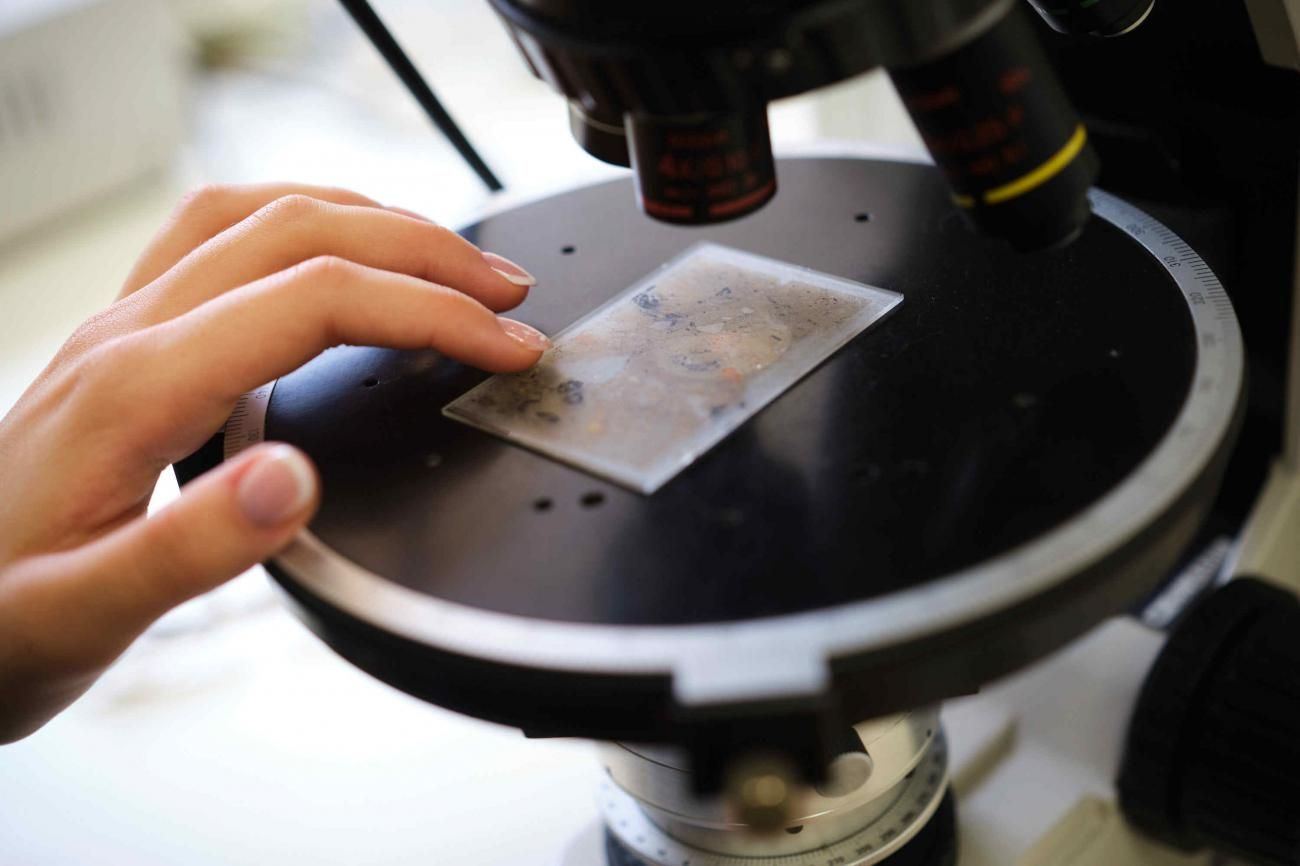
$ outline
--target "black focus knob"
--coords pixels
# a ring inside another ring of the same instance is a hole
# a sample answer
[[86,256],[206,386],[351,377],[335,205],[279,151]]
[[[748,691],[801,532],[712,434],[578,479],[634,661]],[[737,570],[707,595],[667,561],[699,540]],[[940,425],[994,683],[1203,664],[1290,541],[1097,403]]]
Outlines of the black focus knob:
[[1122,808],[1134,826],[1185,851],[1209,848],[1258,864],[1300,865],[1300,603],[1294,594],[1254,579],[1237,579],[1200,602],[1177,627],[1147,676],[1131,722],[1118,786]]

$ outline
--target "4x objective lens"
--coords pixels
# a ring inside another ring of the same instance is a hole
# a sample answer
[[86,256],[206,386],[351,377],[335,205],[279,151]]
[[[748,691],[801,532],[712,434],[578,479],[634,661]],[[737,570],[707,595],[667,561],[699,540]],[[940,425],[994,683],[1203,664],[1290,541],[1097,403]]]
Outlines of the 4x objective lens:
[[776,177],[765,105],[724,113],[703,113],[682,117],[630,115],[626,123],[640,206],[645,213],[662,221],[693,225],[715,223],[739,218],[759,209],[776,195]]

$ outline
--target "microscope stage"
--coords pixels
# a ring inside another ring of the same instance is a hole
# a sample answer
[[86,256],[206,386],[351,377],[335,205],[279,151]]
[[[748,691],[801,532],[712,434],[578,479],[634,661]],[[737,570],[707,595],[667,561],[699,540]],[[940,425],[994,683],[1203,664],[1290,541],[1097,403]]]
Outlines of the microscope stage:
[[653,741],[689,740],[708,727],[729,743],[754,705],[774,706],[797,729],[805,715],[854,721],[959,695],[1054,650],[1150,591],[1181,554],[1213,496],[1241,406],[1242,353],[1232,305],[1200,258],[1159,223],[1108,196],[1094,192],[1094,217],[1079,241],[1062,250],[1022,256],[967,230],[935,168],[911,163],[825,158],[782,161],[779,196],[761,212],[736,222],[696,230],[655,223],[638,214],[628,180],[580,189],[491,216],[463,232],[478,245],[524,263],[540,280],[515,317],[557,333],[694,245],[708,241],[902,294],[904,301],[650,496],[634,492],[447,418],[442,409],[488,377],[430,353],[339,347],[247,399],[226,432],[181,468],[189,475],[262,438],[294,442],[313,456],[322,473],[325,500],[310,532],[269,566],[312,627],[339,652],[374,675],[427,700],[539,734]]

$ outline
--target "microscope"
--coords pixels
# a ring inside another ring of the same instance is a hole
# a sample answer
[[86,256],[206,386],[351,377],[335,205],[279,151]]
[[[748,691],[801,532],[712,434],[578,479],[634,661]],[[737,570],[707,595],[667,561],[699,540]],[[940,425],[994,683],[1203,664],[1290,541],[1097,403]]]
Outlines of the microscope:
[[[415,697],[539,736],[599,741],[607,866],[936,866],[963,863],[941,706],[1055,653],[1109,618],[1133,613],[1169,634],[1132,705],[1117,790],[1128,823],[1163,847],[1220,852],[1260,864],[1300,864],[1300,603],[1283,585],[1300,572],[1290,519],[1300,519],[1300,398],[1297,237],[1300,139],[1300,4],[1293,0],[1157,3],[1153,0],[489,0],[532,71],[564,96],[575,141],[596,159],[631,168],[633,176],[502,211],[462,230],[471,241],[529,263],[544,284],[519,315],[554,334],[703,239],[897,292],[903,303],[648,496],[451,420],[440,410],[486,379],[433,353],[340,347],[244,398],[224,431],[179,469],[188,478],[264,438],[295,442],[318,462],[326,491],[320,517],[269,569],[308,625],[346,660]],[[926,143],[934,164],[859,158],[773,158],[767,104],[884,67]],[[383,28],[363,4],[347,4],[373,39]]]

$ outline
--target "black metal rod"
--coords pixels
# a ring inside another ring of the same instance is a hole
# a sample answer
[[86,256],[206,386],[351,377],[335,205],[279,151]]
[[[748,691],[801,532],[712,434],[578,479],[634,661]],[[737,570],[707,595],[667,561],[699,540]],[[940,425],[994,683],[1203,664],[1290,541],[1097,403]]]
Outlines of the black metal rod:
[[406,54],[366,0],[340,0],[341,4],[368,38],[437,128],[450,142],[492,193],[502,190],[503,186],[439,100]]

